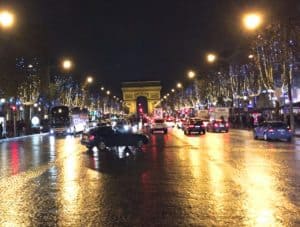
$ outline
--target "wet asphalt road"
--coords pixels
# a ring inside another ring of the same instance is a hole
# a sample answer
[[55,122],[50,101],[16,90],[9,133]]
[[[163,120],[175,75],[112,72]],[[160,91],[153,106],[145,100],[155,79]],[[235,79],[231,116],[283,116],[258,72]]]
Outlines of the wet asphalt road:
[[185,136],[179,129],[172,129],[168,135],[158,134],[150,136],[151,142],[144,148],[143,152],[129,158],[119,158],[109,155],[87,154],[85,147],[81,145],[78,137],[57,138],[46,136],[37,136],[0,143],[0,226],[7,226],[157,226],[300,226],[300,138],[295,138],[292,143],[255,141],[250,131],[233,130],[229,133],[209,133],[205,135]]

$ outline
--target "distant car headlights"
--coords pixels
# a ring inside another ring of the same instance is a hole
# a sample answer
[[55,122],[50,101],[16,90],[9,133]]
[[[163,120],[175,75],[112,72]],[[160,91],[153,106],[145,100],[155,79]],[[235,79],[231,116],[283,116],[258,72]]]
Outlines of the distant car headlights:
[[125,131],[129,131],[130,128],[129,125],[124,125],[124,129]]

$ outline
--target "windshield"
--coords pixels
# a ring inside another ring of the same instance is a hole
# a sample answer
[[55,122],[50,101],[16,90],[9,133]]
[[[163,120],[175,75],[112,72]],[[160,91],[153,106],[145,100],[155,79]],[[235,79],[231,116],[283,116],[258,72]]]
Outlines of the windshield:
[[158,123],[164,123],[164,120],[160,119],[157,119],[153,122]]

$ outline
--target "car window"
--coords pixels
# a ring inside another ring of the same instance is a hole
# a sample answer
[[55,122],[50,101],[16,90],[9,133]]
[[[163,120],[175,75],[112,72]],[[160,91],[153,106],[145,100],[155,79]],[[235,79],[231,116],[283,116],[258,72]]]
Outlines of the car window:
[[110,135],[114,133],[113,129],[110,127],[101,127],[97,128],[97,133],[101,135]]
[[288,125],[283,122],[273,122],[275,123],[271,123],[270,126],[276,128],[286,128],[287,126]]

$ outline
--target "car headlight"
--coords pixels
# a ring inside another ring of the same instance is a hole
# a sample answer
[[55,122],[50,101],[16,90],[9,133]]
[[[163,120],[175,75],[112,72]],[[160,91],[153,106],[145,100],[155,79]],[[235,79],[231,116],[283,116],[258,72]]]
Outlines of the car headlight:
[[52,128],[50,131],[51,134],[54,134],[54,130]]
[[129,130],[129,126],[128,125],[124,125],[124,130],[127,131]]

